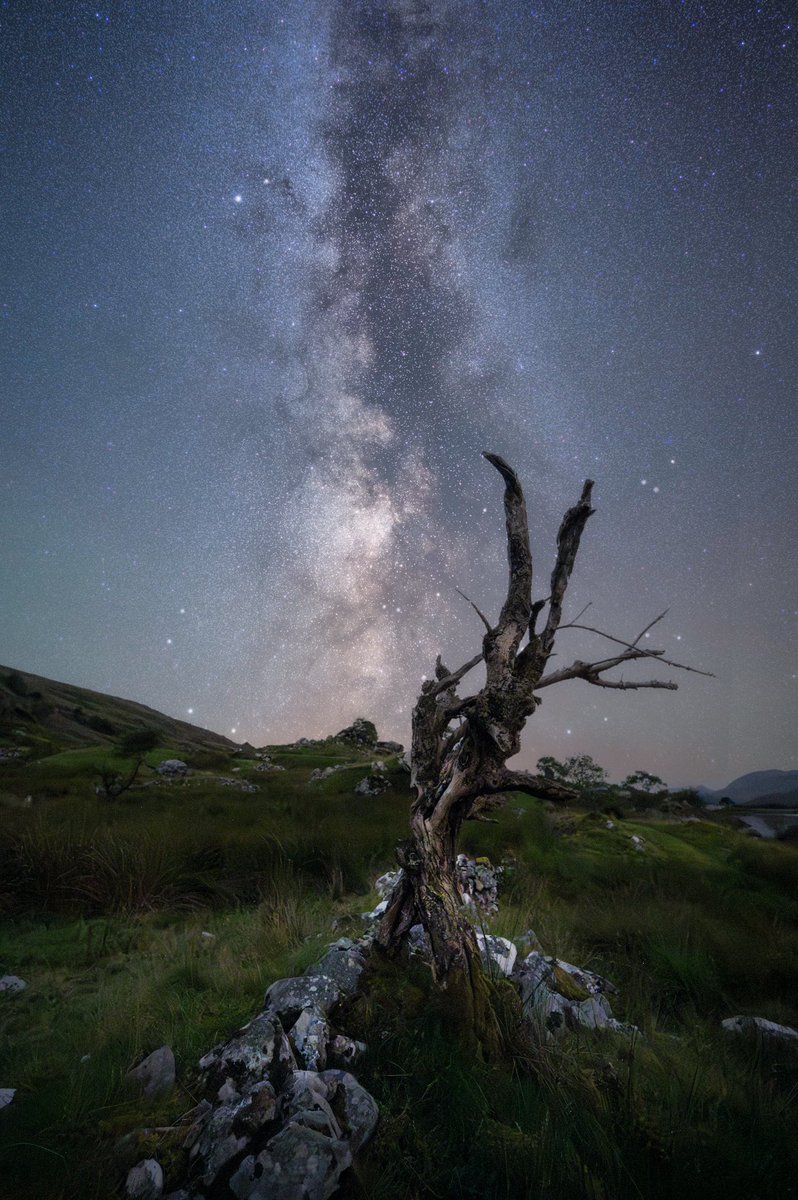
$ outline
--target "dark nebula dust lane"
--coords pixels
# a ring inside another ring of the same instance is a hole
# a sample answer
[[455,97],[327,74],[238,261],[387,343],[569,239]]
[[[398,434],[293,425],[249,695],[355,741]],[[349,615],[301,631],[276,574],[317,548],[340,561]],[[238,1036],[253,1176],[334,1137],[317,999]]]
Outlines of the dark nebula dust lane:
[[[528,492],[539,593],[545,594],[557,525],[587,475],[596,479],[596,507],[571,590],[574,613],[590,600],[595,625],[625,637],[670,605],[652,643],[718,677],[681,677],[679,693],[604,693],[575,682],[548,692],[521,757],[590,752],[616,776],[642,766],[675,783],[721,784],[749,769],[796,766],[796,485],[795,27],[786,9],[742,4],[643,6],[492,3],[234,0],[225,6],[8,7],[2,23],[14,70],[3,111],[2,241],[7,268],[3,304],[2,552],[9,581],[0,598],[0,662],[133,698],[256,743],[329,733],[362,713],[406,741],[412,699],[439,651],[454,666],[475,652],[481,627],[456,588],[496,613],[506,575],[499,482],[479,453],[493,448],[515,464]],[[563,659],[603,649],[571,632],[558,649]]]

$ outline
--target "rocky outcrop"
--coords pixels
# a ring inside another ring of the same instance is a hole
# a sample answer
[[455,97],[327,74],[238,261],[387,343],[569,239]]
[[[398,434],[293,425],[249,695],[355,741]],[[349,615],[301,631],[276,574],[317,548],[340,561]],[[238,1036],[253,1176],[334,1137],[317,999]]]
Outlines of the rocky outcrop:
[[383,794],[390,786],[389,782],[382,773],[373,773],[362,779],[355,787],[355,793],[359,795],[372,796],[377,796]]
[[745,1016],[739,1015],[721,1021],[721,1027],[725,1032],[738,1035],[788,1042],[798,1045],[798,1032],[795,1028],[775,1023],[761,1017]]
[[363,718],[357,718],[352,724],[335,734],[333,740],[346,743],[363,750],[373,751],[377,743],[377,730],[373,722]]
[[528,1024],[550,1036],[580,1029],[605,1029],[629,1035],[640,1033],[634,1026],[623,1024],[614,1018],[609,999],[617,990],[611,982],[601,976],[552,957],[548,957],[538,951],[533,951],[515,968],[515,977],[520,987],[524,1019]]

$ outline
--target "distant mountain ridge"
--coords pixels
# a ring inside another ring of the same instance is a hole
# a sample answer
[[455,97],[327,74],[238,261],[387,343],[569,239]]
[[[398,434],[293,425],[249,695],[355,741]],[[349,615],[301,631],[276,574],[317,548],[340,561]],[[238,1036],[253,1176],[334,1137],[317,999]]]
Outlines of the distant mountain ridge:
[[775,806],[798,806],[798,770],[783,770],[774,769],[748,773],[739,777],[723,788],[718,789],[698,788],[699,795],[705,800],[711,802],[718,802],[726,796],[736,804],[766,804],[771,803]]
[[19,733],[35,740],[51,740],[74,748],[111,745],[127,733],[144,728],[156,730],[165,744],[191,751],[232,751],[238,745],[224,736],[171,717],[142,704],[38,676],[10,667],[0,666],[0,735],[17,740]]

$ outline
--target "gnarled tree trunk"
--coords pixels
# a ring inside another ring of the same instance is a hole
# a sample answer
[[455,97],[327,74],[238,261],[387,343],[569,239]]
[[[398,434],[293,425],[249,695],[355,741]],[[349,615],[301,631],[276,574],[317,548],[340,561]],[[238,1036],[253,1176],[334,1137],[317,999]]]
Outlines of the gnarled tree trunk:
[[[677,687],[665,681],[628,682],[604,678],[605,672],[625,662],[652,657],[677,667],[659,651],[641,649],[639,644],[650,625],[631,643],[591,630],[624,647],[610,658],[591,663],[576,661],[570,667],[546,674],[558,629],[589,627],[561,623],[563,603],[584,528],[593,511],[590,505],[592,481],[586,481],[578,503],[566,512],[559,529],[556,558],[547,597],[532,602],[533,572],[525,499],[515,472],[496,454],[483,455],[503,477],[509,575],[507,595],[495,626],[473,605],[486,628],[481,653],[452,673],[437,659],[434,679],[424,682],[412,714],[411,782],[415,792],[411,813],[411,837],[397,849],[402,871],[378,930],[376,944],[389,956],[399,953],[413,924],[421,923],[429,938],[435,981],[451,992],[464,1022],[471,1024],[483,1042],[493,1040],[487,988],[472,925],[464,911],[456,877],[457,840],[464,819],[484,819],[507,793],[520,791],[561,803],[575,794],[558,782],[506,767],[507,760],[519,752],[521,731],[539,703],[538,692],[551,684],[578,677],[596,686],[620,688]],[[486,669],[486,682],[477,694],[460,700],[456,689],[462,678],[482,660]],[[537,624],[547,606],[546,619],[538,633]]]

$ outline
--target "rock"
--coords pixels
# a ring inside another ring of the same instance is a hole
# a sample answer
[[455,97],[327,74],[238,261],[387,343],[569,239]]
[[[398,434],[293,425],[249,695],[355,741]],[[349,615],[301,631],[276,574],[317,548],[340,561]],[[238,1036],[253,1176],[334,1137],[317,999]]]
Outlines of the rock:
[[380,920],[381,918],[387,910],[389,901],[388,899],[384,899],[376,906],[374,910],[367,912],[361,914],[361,920],[368,922],[374,922]]
[[533,950],[515,972],[520,984],[524,1019],[541,1027],[550,1035],[583,1028],[605,1028],[632,1035],[639,1032],[635,1027],[624,1025],[613,1017],[608,994],[616,991],[614,985],[602,977],[555,958],[548,958],[539,952]]
[[293,1024],[304,1009],[315,1009],[326,1017],[342,997],[341,989],[335,980],[324,974],[314,974],[279,980],[272,984],[266,993],[265,1001],[267,1012],[273,1012],[286,1019],[289,1024]]
[[134,1166],[128,1173],[125,1185],[125,1193],[129,1200],[158,1200],[163,1194],[164,1178],[162,1169],[159,1163],[153,1159],[147,1159]]
[[493,935],[486,934],[479,930],[475,932],[477,943],[484,962],[489,967],[508,977],[512,974],[517,955],[517,948],[510,940]]
[[306,976],[322,975],[326,976],[335,982],[343,995],[354,995],[359,989],[361,976],[366,964],[366,960],[362,950],[348,938],[342,938],[331,945],[322,959],[307,969]]
[[295,1072],[286,1088],[284,1099],[284,1113],[286,1117],[333,1138],[342,1138],[342,1127],[330,1104],[331,1096],[335,1095],[335,1086],[331,1089],[319,1073],[310,1070]]
[[227,1043],[213,1049],[201,1059],[199,1065],[208,1086],[215,1089],[225,1088],[224,1099],[228,1101],[248,1091],[257,1083],[268,1079],[278,1091],[289,1073],[297,1067],[290,1044],[276,1013],[268,1011],[258,1015]]
[[223,1167],[234,1157],[246,1148],[251,1138],[277,1116],[277,1094],[269,1081],[262,1081],[254,1086],[247,1096],[236,1104],[219,1106],[208,1115],[202,1123],[199,1137],[192,1140],[191,1157],[200,1160],[203,1167],[202,1181],[207,1187],[212,1184]]
[[391,754],[402,755],[404,752],[404,746],[400,743],[388,740],[378,740],[375,744],[374,748],[377,752],[385,754]]
[[289,1032],[289,1038],[298,1058],[308,1070],[319,1072],[327,1066],[327,1049],[330,1038],[330,1029],[324,1016],[317,1008],[304,1009]]
[[344,1130],[354,1154],[373,1136],[378,1121],[379,1111],[375,1100],[357,1080],[352,1074],[341,1070],[326,1070],[318,1076],[328,1086],[328,1094],[334,1111],[343,1118]]
[[166,1093],[174,1086],[176,1075],[174,1054],[169,1046],[164,1045],[153,1052],[136,1067],[127,1073],[126,1079],[138,1087],[145,1099],[153,1099]]
[[381,899],[385,899],[390,896],[398,883],[402,875],[402,870],[387,871],[375,881],[374,887]]
[[309,782],[313,783],[322,781],[343,769],[342,763],[324,768],[320,768],[314,769],[309,777]]
[[505,868],[494,867],[487,858],[470,859],[464,854],[458,854],[456,861],[457,881],[464,903],[473,908],[480,909],[485,915],[492,915],[498,912],[498,901],[499,879]]
[[170,778],[187,776],[190,772],[186,763],[178,759],[163,760],[155,769],[158,774],[164,777]]
[[221,786],[229,787],[233,787],[242,792],[247,793],[256,793],[260,790],[258,786],[244,779],[235,779],[228,777],[219,777],[217,781]]
[[740,1034],[768,1039],[779,1040],[791,1042],[798,1042],[798,1030],[791,1027],[772,1022],[764,1018],[738,1015],[721,1021],[721,1027],[725,1032],[739,1035]]
[[363,778],[356,786],[354,790],[356,794],[370,796],[378,796],[385,792],[390,786],[390,782],[381,774],[372,774]]
[[10,1105],[14,1100],[16,1093],[16,1088],[0,1088],[0,1110],[1,1110]]
[[334,736],[334,740],[345,742],[362,749],[374,750],[377,742],[377,730],[375,725],[370,721],[363,718],[357,718],[351,725],[342,730]]
[[229,1188],[238,1200],[327,1200],[336,1191],[341,1174],[352,1164],[351,1152],[345,1142],[325,1135],[313,1129],[291,1121],[276,1135],[267,1142],[266,1147],[256,1156],[246,1156],[229,1181]]
[[534,930],[528,928],[521,936],[516,939],[516,944],[520,953],[527,954],[533,950],[542,951],[543,948]]
[[0,993],[18,993],[26,989],[28,985],[24,980],[14,975],[5,975],[0,978]]
[[295,748],[303,748],[314,747],[322,744],[320,740],[302,737],[293,744]]
[[645,851],[645,843],[643,839],[637,835],[631,835],[630,839],[636,851]]
[[349,1066],[368,1050],[368,1046],[364,1043],[350,1038],[341,1034],[337,1034],[331,1040],[328,1047],[328,1056],[335,1065],[342,1066]]
[[411,953],[417,954],[428,957],[431,949],[428,936],[423,926],[419,923],[412,926],[408,933],[408,942]]

